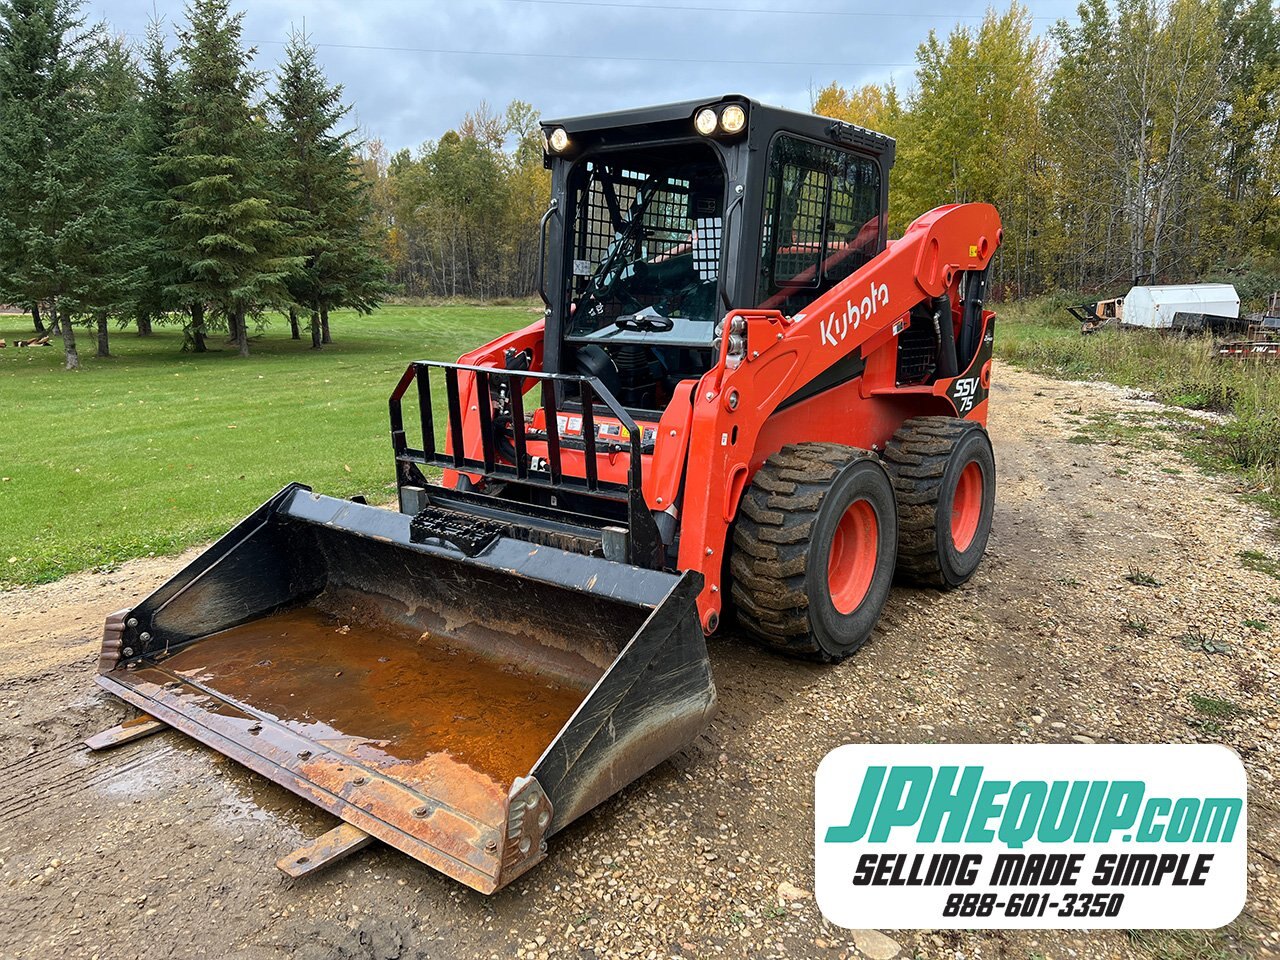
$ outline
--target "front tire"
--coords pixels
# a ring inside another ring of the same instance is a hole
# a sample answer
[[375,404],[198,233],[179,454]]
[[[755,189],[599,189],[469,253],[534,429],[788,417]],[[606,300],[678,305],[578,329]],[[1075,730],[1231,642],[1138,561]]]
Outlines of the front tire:
[[839,661],[865,644],[880,616],[891,586],[898,539],[898,521],[892,485],[884,466],[868,452],[836,444],[806,443],[785,446],[761,466],[744,496],[735,528],[730,562],[731,592],[740,624],[761,641],[790,655],[827,662]]
[[985,553],[993,518],[996,478],[994,454],[985,429],[978,422],[948,417],[919,417],[906,421],[887,444],[884,454],[896,494],[901,526],[897,571],[904,579],[922,585],[948,589],[958,587],[974,575]]

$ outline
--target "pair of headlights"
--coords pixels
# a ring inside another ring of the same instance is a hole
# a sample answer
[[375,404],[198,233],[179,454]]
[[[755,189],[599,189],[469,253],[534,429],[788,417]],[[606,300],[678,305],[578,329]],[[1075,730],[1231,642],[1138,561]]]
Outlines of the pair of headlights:
[[[718,110],[709,106],[698,111],[694,119],[694,126],[698,133],[704,136],[712,136],[717,134],[736,135],[746,127],[746,112],[742,105],[732,103]],[[547,137],[547,146],[550,151],[557,154],[562,154],[568,151],[572,142],[564,127],[555,127]]]
[[731,135],[740,133],[746,126],[746,112],[740,104],[729,104],[718,112],[710,106],[699,110],[694,119],[695,128],[702,136],[712,136],[718,132]]

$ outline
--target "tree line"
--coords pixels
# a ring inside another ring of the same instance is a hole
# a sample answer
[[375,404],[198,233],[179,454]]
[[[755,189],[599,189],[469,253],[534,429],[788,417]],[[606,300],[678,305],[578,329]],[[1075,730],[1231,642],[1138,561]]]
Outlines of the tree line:
[[[1045,35],[1036,35],[1029,9],[1016,2],[1003,11],[990,10],[980,24],[929,35],[917,50],[913,85],[903,93],[893,83],[846,87],[834,81],[812,95],[811,109],[893,136],[899,145],[891,180],[890,235],[898,235],[913,218],[940,204],[981,200],[997,204],[1004,221],[1004,244],[994,266],[995,296],[1007,298],[1057,291],[1119,290],[1145,278],[1168,282],[1226,279],[1254,303],[1280,285],[1280,7],[1266,0],[1084,0],[1074,21],[1060,21]],[[517,101],[500,117],[483,105],[457,129],[413,152],[405,150],[388,157],[377,147],[367,158],[393,282],[405,294],[420,296],[526,296],[534,291],[538,218],[545,209],[549,190],[533,108]]]
[[385,255],[391,266],[389,278],[403,295],[413,297],[526,297],[536,292],[538,223],[550,199],[550,181],[543,164],[543,142],[536,110],[518,99],[499,114],[484,103],[466,115],[459,127],[411,152],[405,148],[390,155],[374,140],[366,152],[366,169],[373,182],[378,220],[385,231]]
[[815,94],[814,109],[895,136],[900,148],[892,175],[891,218],[894,230],[939,203],[985,199],[998,205],[1004,222],[1004,245],[994,270],[1005,296],[1117,286],[1140,280],[1191,281],[1213,277],[1234,280],[1247,298],[1256,300],[1280,285],[1280,9],[1270,0],[1104,0],[1084,0],[1076,22],[1059,21],[1046,38],[1035,35],[1028,9],[1016,3],[1003,13],[990,11],[978,27],[959,26],[943,37],[932,32],[918,50],[914,88],[902,96],[891,83],[847,89],[834,83]]
[[111,326],[133,325],[145,337],[156,323],[181,323],[185,349],[203,352],[210,337],[225,334],[242,355],[249,355],[249,326],[262,327],[272,313],[289,316],[293,338],[301,338],[299,316],[309,321],[313,348],[329,342],[328,312],[341,306],[369,312],[389,288],[369,184],[353,133],[342,128],[347,111],[340,87],[328,83],[306,36],[293,34],[271,89],[241,39],[241,14],[231,13],[228,0],[191,0],[172,49],[162,25],[153,21],[139,50],[86,19],[80,0],[0,0],[0,299],[29,309],[36,332],[62,336],[68,370],[79,367],[76,327],[95,330],[98,356],[108,356]]
[[[247,354],[250,330],[287,316],[294,339],[309,327],[313,347],[329,341],[329,311],[342,306],[368,312],[386,295],[491,299],[532,295],[537,273],[538,223],[550,197],[536,110],[519,100],[498,112],[481,103],[459,126],[413,150],[388,151],[379,140],[348,131],[341,87],[329,83],[306,36],[293,35],[274,79],[257,70],[228,0],[190,0],[173,45],[157,22],[137,49],[85,20],[79,0],[0,0],[0,299],[30,309],[35,327],[63,335],[69,368],[76,366],[75,328],[96,330],[99,354],[109,352],[109,330],[129,325],[145,336],[155,323],[180,323],[186,349],[203,351],[210,336],[224,336]],[[1083,0],[1076,19],[1037,36],[1026,6],[989,11],[980,24],[929,35],[917,50],[913,84],[902,93],[892,83],[845,87],[835,81],[813,94],[812,109],[894,136],[899,146],[891,178],[890,235],[938,204],[979,200],[996,203],[1005,222],[1004,243],[993,270],[997,297],[1116,288],[1147,276],[1166,281],[1230,278],[1249,299],[1280,285],[1280,7],[1263,0]]]

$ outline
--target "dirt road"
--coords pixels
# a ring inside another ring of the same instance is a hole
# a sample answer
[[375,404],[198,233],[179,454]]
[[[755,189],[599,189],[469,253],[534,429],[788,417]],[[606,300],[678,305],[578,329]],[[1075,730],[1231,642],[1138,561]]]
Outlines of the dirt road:
[[[988,559],[973,583],[951,594],[895,588],[881,627],[863,652],[834,669],[783,661],[727,635],[711,643],[720,712],[702,740],[552,840],[550,859],[497,896],[486,899],[385,848],[371,848],[305,881],[289,882],[273,868],[274,859],[333,825],[333,820],[171,730],[104,755],[89,755],[79,741],[129,715],[91,683],[103,615],[149,590],[186,558],[149,559],[106,574],[78,575],[49,586],[0,594],[0,920],[0,957],[530,957],[958,957],[1267,956],[1280,950],[1280,823],[1275,776],[1280,767],[1280,580],[1262,570],[1280,551],[1265,519],[1221,481],[1206,478],[1172,449],[1175,434],[1196,424],[1111,389],[1050,381],[1003,367],[997,373],[992,431],[1001,473],[997,513]],[[1240,752],[1250,777],[1250,896],[1245,915],[1227,931],[1209,936],[1050,933],[848,932],[823,923],[812,897],[812,775],[826,750],[857,741],[1136,742],[1227,742]]]

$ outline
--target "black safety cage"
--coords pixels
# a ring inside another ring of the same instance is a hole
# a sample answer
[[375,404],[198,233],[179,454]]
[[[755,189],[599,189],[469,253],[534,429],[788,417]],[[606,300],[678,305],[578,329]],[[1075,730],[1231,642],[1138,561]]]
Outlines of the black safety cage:
[[[588,514],[564,511],[537,502],[567,495],[612,504],[626,513],[626,559],[639,566],[661,567],[660,537],[642,494],[643,432],[623,406],[596,377],[431,361],[414,361],[409,365],[389,400],[392,441],[400,486],[423,480],[419,467],[448,469],[483,478],[486,486],[495,482],[542,493],[525,503],[469,491],[467,501],[485,503],[495,512],[505,513],[515,509],[526,521],[532,515],[564,528],[582,529],[584,521],[602,535],[612,521],[608,508]],[[474,376],[476,413],[482,452],[479,459],[467,456],[459,374]],[[430,371],[443,372],[448,418],[449,450],[437,442]],[[416,381],[422,448],[409,448],[404,422],[403,398]],[[599,478],[597,453],[617,453],[628,457],[627,483],[617,483]],[[533,432],[526,419],[526,386],[531,379],[540,389],[539,403],[545,415],[545,430]],[[609,440],[597,435],[597,404],[617,420],[628,439]],[[582,449],[584,456],[584,477],[566,474],[561,467],[563,449]],[[581,435],[562,436],[560,414],[581,419]],[[547,457],[533,457],[527,449],[530,439],[547,443]],[[499,451],[499,441],[510,423],[511,451]],[[440,488],[432,488],[429,499],[440,497]],[[567,395],[576,395],[579,400],[565,401]],[[445,499],[455,499],[452,490]]]
[[[551,204],[543,220],[542,244],[545,253],[539,287],[547,304],[544,366],[549,370],[573,369],[570,328],[575,324],[569,305],[585,289],[575,270],[575,260],[599,261],[600,252],[587,237],[572,235],[574,229],[612,240],[618,219],[603,192],[596,198],[582,189],[597,169],[627,170],[627,157],[638,151],[643,155],[693,148],[709,148],[718,159],[724,178],[715,255],[720,260],[712,273],[718,284],[718,313],[760,306],[758,284],[763,264],[772,256],[763,239],[769,226],[766,220],[767,163],[774,140],[785,135],[861,157],[872,163],[878,186],[879,233],[868,257],[882,251],[887,237],[887,186],[896,148],[893,139],[841,121],[767,106],[735,93],[723,97],[600,114],[541,121],[544,136],[563,128],[571,144],[565,153],[546,152],[545,163],[551,171]],[[692,125],[697,112],[708,107],[719,110],[729,103],[742,106],[748,120],[740,134],[700,136]],[[618,212],[624,216],[645,171],[632,170],[634,183],[615,187]],[[678,234],[685,236],[690,225],[686,214]],[[591,215],[581,218],[584,200]]]

